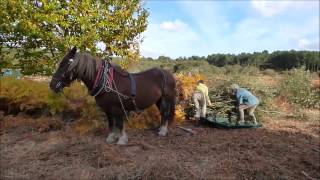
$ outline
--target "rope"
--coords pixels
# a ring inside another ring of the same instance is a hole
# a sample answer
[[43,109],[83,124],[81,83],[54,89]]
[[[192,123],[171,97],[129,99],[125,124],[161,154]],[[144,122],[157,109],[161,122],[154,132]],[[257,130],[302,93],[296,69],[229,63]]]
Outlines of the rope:
[[[105,92],[109,92],[111,91],[115,93],[119,96],[121,96],[125,99],[129,99],[127,98],[129,97],[121,93],[116,89],[117,90],[112,89],[112,85],[111,82],[112,80],[114,84],[113,72],[113,68],[109,67],[111,68],[108,67],[108,63],[104,66],[101,78],[102,80],[102,84],[103,84],[98,91],[94,94],[91,96],[95,97],[100,94],[102,90],[107,91]],[[110,72],[110,76],[112,77],[108,77],[108,71],[111,70]],[[105,63],[105,61],[102,62]]]
[[[94,94],[91,96],[95,97],[100,94],[102,90],[107,91],[105,92],[109,92],[111,91],[117,94],[118,97],[123,111],[127,120],[128,120],[128,116],[121,98],[122,96],[125,100],[126,99],[130,98],[128,96],[121,93],[118,90],[113,77],[113,70],[114,70],[110,65],[109,67],[109,63],[105,64],[103,70],[101,78],[102,78],[102,85],[98,91]],[[112,88],[112,84],[110,83],[113,83],[115,89]],[[103,61],[103,63],[107,63],[104,61]],[[109,75],[108,77],[108,73],[109,71]],[[97,77],[96,80],[97,82]],[[96,82],[95,83],[96,85]],[[134,103],[135,105],[135,102]]]
[[[109,68],[108,67],[107,65],[103,65],[104,67],[102,71],[103,71],[102,74],[101,79],[102,77],[102,84],[103,84],[98,91],[94,94],[91,96],[95,97],[100,94],[100,92],[104,89],[105,89],[106,80],[107,72],[109,71],[105,70]],[[106,62],[102,61],[103,64]],[[99,83],[96,85],[99,86]]]
[[128,117],[127,113],[125,109],[122,101],[120,95],[121,95],[125,96],[123,94],[119,93],[119,92],[116,86],[114,79],[112,79],[115,89],[115,91],[117,94],[122,107],[124,113],[127,121],[129,120]]

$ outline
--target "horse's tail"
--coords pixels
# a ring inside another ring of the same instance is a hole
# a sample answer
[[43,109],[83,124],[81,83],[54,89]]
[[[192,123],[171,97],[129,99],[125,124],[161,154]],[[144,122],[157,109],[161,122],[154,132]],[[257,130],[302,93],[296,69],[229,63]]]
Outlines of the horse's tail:
[[175,114],[176,96],[176,82],[174,76],[169,72],[165,70],[161,69],[160,70],[162,74],[163,81],[162,86],[162,102],[164,107],[166,107],[165,114],[166,119],[167,119],[169,124],[172,124],[173,120],[174,122]]
[[161,86],[162,95],[164,96],[166,93],[166,88],[165,90],[166,86],[166,82],[167,80],[166,75],[164,71],[165,70],[160,69],[160,71],[162,75],[162,80],[163,80],[161,84],[162,88]]

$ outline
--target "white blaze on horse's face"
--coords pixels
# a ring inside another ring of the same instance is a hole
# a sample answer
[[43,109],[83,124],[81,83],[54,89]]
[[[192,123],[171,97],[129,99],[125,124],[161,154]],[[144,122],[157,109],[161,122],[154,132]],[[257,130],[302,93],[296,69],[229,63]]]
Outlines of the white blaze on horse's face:
[[69,59],[69,61],[71,64],[74,60],[75,59]]

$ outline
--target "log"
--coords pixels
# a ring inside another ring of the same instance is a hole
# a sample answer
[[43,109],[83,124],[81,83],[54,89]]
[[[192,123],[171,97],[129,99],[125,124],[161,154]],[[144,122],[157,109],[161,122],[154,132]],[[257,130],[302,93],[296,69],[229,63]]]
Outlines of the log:
[[195,134],[192,129],[188,128],[186,128],[179,126],[175,126],[178,128],[190,133],[193,135]]
[[305,172],[306,171],[301,171],[302,174],[308,179],[313,180],[317,180],[317,179],[312,177]]

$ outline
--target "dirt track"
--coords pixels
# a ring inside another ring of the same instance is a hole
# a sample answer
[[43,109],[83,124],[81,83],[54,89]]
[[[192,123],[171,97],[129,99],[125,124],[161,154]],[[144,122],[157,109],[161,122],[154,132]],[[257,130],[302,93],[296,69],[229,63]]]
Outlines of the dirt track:
[[106,131],[84,136],[80,136],[67,126],[60,130],[39,133],[31,127],[21,127],[10,129],[1,129],[1,179],[297,179],[320,178],[320,169],[319,122],[307,122],[284,120],[268,120],[264,127],[259,129],[224,130],[206,127],[196,128],[197,134],[193,135],[179,129],[172,129],[168,137],[158,137],[155,130],[128,130],[129,140],[129,146],[110,145],[105,143]]

